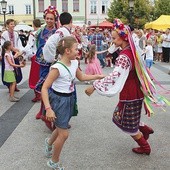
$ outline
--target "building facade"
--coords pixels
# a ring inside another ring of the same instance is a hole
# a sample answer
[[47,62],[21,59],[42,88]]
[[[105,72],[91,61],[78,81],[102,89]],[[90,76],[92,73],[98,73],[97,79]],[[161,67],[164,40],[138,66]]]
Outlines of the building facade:
[[[17,21],[18,22],[23,22],[29,25],[32,25],[32,19],[37,18],[41,19],[42,23],[44,22],[43,15],[43,11],[50,5],[56,6],[57,9],[59,13],[61,13],[65,11],[71,13],[73,17],[73,24],[77,25],[81,25],[85,24],[90,25],[99,23],[107,18],[107,11],[111,4],[112,0],[20,0],[6,0],[7,2],[7,11],[5,17],[7,19],[11,18]],[[0,25],[3,25],[4,20],[3,17],[2,13],[2,9],[0,8],[1,15],[0,16]]]
[[[6,10],[5,19],[12,19],[16,20],[17,23],[21,22],[21,21],[29,25],[32,25],[33,15],[33,5],[32,0],[6,0],[7,2],[7,6]],[[1,12],[0,19],[0,24],[3,25],[4,23],[4,18],[1,6],[0,8],[0,14]]]
[[82,7],[85,7],[85,0],[35,0],[33,6],[34,4],[34,11],[35,9],[34,18],[38,18],[42,20],[43,23],[43,11],[50,5],[56,6],[57,10],[58,10],[59,14],[65,11],[66,12],[70,12],[73,17],[73,23],[76,24],[84,24],[85,22],[85,8]]
[[95,25],[103,21],[107,18],[107,12],[109,7],[110,9],[110,7],[112,0],[86,0],[86,14],[85,12],[86,23],[87,25],[91,25],[95,24]]

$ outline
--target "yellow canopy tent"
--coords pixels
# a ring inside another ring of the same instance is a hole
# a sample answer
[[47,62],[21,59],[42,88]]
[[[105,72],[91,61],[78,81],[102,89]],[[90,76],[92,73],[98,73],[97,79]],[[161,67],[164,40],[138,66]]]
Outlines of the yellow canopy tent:
[[150,28],[152,29],[161,30],[167,30],[165,29],[170,28],[170,15],[161,15],[158,19],[152,22],[145,24],[145,28],[147,29],[151,29]]
[[150,29],[152,26],[152,22],[148,23],[145,24],[145,29]]

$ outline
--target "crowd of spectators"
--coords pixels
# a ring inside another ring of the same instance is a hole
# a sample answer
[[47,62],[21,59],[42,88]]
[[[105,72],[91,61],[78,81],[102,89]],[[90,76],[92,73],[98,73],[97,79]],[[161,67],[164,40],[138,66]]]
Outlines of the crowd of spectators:
[[[158,62],[162,62],[169,63],[170,61],[170,30],[168,29],[164,31],[162,30],[158,31],[150,29],[149,30],[143,29],[132,29],[132,36],[136,46],[137,46],[144,52],[146,48],[147,44],[147,40],[148,40],[152,42],[153,52],[153,63]],[[76,27],[72,29],[72,33],[76,38],[78,40],[79,46],[78,44],[79,52],[79,58],[81,59],[85,58],[85,63],[87,63],[85,56],[85,53],[82,51],[88,51],[88,47],[91,43],[96,45],[96,50],[99,51],[105,50],[111,48],[112,44],[111,30],[107,28],[103,29],[99,27],[91,28],[85,26],[81,27],[77,26]],[[103,69],[105,66],[109,66],[107,67],[113,66],[115,59],[117,55],[117,51],[112,54],[107,53],[99,54],[97,56]],[[21,40],[23,47],[25,47],[27,43],[29,35],[29,32],[21,30],[19,32],[19,36]],[[0,31],[0,37],[2,32],[3,31]]]

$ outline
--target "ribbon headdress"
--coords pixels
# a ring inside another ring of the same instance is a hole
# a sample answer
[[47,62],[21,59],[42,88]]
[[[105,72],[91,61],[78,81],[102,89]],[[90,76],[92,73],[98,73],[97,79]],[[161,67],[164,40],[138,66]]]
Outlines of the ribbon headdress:
[[59,17],[59,14],[57,10],[56,11],[56,7],[53,6],[49,6],[44,12],[44,16],[45,16],[49,13],[53,14],[55,16],[55,20],[58,21]]
[[[135,67],[137,75],[141,85],[141,89],[143,92],[144,96],[144,100],[145,108],[149,117],[150,117],[150,115],[154,113],[152,105],[155,106],[162,107],[163,110],[163,106],[168,105],[170,106],[170,102],[164,97],[159,94],[158,93],[156,88],[155,85],[151,79],[154,79],[154,81],[157,85],[165,90],[161,85],[160,83],[155,80],[149,69],[147,69],[138,49],[138,47],[136,47],[132,38],[131,31],[129,27],[129,26],[123,24],[119,19],[115,19],[114,23],[114,29],[119,35],[122,39],[129,42],[131,48],[135,63]],[[168,93],[170,92],[169,90]]]
[[[56,23],[55,22],[55,27],[58,28],[59,28],[59,24],[60,26],[59,21],[59,14],[56,8],[56,7],[53,6],[49,6],[44,12],[44,19],[48,13],[49,15],[49,13],[54,15]],[[46,25],[43,26],[37,31],[35,35],[36,41],[36,45],[38,48],[38,35],[39,35],[41,31],[45,29]]]
[[59,28],[60,25],[59,20],[59,14],[55,6],[49,6],[44,12],[44,19],[46,15],[49,14],[49,13],[54,15],[56,23],[55,22],[56,28]]
[[120,19],[115,19],[113,25],[114,29],[119,35],[123,40],[128,41],[128,31],[124,24],[122,23]]

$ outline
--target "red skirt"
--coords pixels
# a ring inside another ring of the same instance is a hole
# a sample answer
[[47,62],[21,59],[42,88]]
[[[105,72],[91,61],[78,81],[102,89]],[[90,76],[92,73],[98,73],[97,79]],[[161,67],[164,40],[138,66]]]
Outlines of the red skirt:
[[138,99],[138,100],[122,102],[119,102],[113,114],[113,116],[112,121],[121,129],[126,132],[132,133],[136,133],[138,130],[140,121],[142,105],[143,101],[143,99]]
[[79,48],[78,53],[79,58],[81,58],[82,54],[82,50],[80,49]]
[[29,86],[31,89],[35,89],[35,87],[39,79],[40,69],[40,65],[39,64],[35,62],[36,58],[35,54],[31,59],[31,65],[29,79]]

